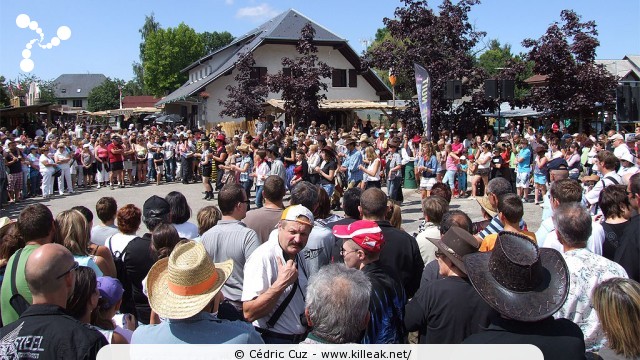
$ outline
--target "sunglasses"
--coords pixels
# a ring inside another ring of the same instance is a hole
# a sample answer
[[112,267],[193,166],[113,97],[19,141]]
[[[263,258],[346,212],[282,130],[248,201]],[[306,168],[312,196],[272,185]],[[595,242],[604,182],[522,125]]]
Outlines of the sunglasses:
[[71,272],[76,270],[79,266],[79,263],[75,261],[74,261],[73,265],[66,271],[60,275],[55,278],[57,280],[65,276]]

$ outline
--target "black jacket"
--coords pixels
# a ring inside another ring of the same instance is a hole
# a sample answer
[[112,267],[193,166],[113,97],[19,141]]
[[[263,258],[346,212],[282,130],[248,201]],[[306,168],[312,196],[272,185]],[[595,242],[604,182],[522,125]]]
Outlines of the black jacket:
[[424,265],[417,242],[414,237],[403,231],[394,227],[387,221],[376,221],[382,230],[385,242],[381,250],[379,261],[382,266],[396,271],[406,292],[407,298],[412,298],[419,287]]
[[18,320],[0,329],[0,348],[2,355],[6,355],[10,358],[31,358],[43,360],[50,359],[95,359],[99,350],[108,343],[106,338],[98,331],[66,314],[63,309],[55,305],[43,304],[31,305],[21,316]]
[[138,320],[144,324],[149,324],[151,308],[150,308],[147,296],[143,293],[142,282],[155,262],[151,255],[150,247],[151,241],[151,234],[146,234],[141,237],[137,237],[130,241],[124,250],[125,255],[124,260],[127,274],[126,275],[131,291],[132,300],[135,306],[136,315]]
[[524,322],[499,318],[494,319],[487,330],[470,336],[462,344],[532,344],[540,349],[545,360],[581,360],[585,358],[585,349],[584,336],[579,326],[567,319],[556,319],[551,317],[537,322]]

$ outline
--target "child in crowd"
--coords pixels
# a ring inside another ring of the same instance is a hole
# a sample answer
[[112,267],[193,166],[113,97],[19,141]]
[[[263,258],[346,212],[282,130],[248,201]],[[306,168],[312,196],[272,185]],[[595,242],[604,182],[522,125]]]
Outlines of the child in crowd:
[[160,185],[161,180],[164,173],[164,157],[162,152],[157,150],[153,153],[153,157],[154,167],[156,171],[156,185]]
[[96,309],[92,312],[92,325],[97,326],[99,330],[107,339],[109,343],[114,343],[125,344],[130,343],[133,332],[137,326],[136,318],[130,314],[118,314],[124,292],[123,286],[118,279],[110,277],[97,277],[97,289],[100,295]]
[[[519,224],[524,214],[523,205],[522,201],[516,194],[510,193],[512,194],[506,194],[499,198],[498,207],[498,218],[504,225],[504,231],[518,233],[527,236],[534,242],[536,242],[536,238],[534,233],[524,230],[520,230]],[[484,252],[492,251],[498,236],[498,233],[486,235],[480,246],[479,251]]]
[[468,196],[467,191],[467,177],[468,165],[466,157],[464,155],[459,158],[459,163],[457,166],[458,170],[456,174],[456,177],[458,189],[458,198],[465,198]]

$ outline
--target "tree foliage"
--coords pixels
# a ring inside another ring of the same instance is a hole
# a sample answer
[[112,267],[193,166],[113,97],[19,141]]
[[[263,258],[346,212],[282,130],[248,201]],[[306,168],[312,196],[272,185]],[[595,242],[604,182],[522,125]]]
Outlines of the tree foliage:
[[222,47],[227,45],[232,42],[234,38],[230,33],[226,31],[222,32],[217,32],[204,32],[199,34],[203,43],[204,49],[202,56],[207,55]]
[[[449,0],[444,0],[438,8],[437,13],[429,7],[426,0],[403,0],[404,5],[395,9],[394,18],[385,18],[384,23],[391,37],[373,45],[364,57],[364,63],[378,69],[392,69],[397,77],[396,92],[400,94],[415,94],[414,63],[422,64],[430,73],[432,85],[432,126],[434,130],[447,127],[456,128],[462,131],[470,130],[477,125],[481,127],[485,124],[476,110],[487,108],[491,105],[484,100],[482,91],[477,92],[486,76],[482,68],[476,66],[472,53],[474,48],[484,33],[474,30],[468,19],[468,15],[472,7],[480,2],[476,0],[461,0],[454,4]],[[448,113],[451,109],[451,100],[443,100],[445,82],[454,79],[463,79],[463,96],[471,96],[473,100],[457,108],[453,116]],[[417,105],[398,115],[408,121],[407,126],[419,126]]]
[[119,86],[123,86],[123,92],[122,96],[130,95],[124,89],[125,84],[124,80],[108,78],[98,86],[92,89],[88,96],[88,111],[94,112],[95,111],[118,109],[120,104],[119,97],[120,93]]
[[501,45],[498,40],[494,39],[489,42],[488,49],[479,56],[477,64],[482,68],[489,78],[516,80],[515,97],[514,104],[519,106],[527,103],[527,96],[530,90],[528,85],[523,81],[533,75],[533,61],[526,61],[526,54],[514,55],[511,52],[511,47],[509,44]]
[[248,120],[255,118],[262,110],[262,106],[268,94],[268,87],[260,82],[259,77],[252,77],[251,75],[255,62],[252,53],[248,53],[240,55],[240,59],[235,66],[236,73],[235,80],[236,86],[228,85],[226,88],[228,92],[227,100],[217,100],[224,109],[220,112],[220,116],[229,116],[235,118],[243,117]]
[[[20,97],[23,102],[26,102],[26,97],[30,87],[31,83],[36,83],[40,90],[40,103],[55,103],[56,101],[54,90],[55,85],[54,80],[44,80],[33,74],[26,74],[16,79],[7,81],[3,76],[0,76],[0,106],[5,106],[9,105],[11,96],[15,96]],[[6,94],[6,100],[3,99]]]
[[5,80],[6,80],[4,76],[0,76],[0,107],[4,107],[9,105],[10,103],[10,99],[9,92],[7,86],[7,84],[5,84]]
[[544,35],[537,39],[526,39],[521,43],[525,48],[529,48],[528,59],[535,63],[533,70],[536,74],[546,75],[548,85],[544,87],[534,87],[531,92],[530,101],[536,109],[549,111],[553,116],[581,116],[594,110],[596,102],[607,104],[613,104],[616,78],[612,75],[600,64],[595,64],[596,49],[599,45],[595,21],[582,22],[580,16],[571,10],[563,10],[560,15],[562,21],[551,24]]
[[268,77],[269,90],[276,93],[282,92],[281,97],[284,102],[286,116],[293,121],[302,121],[306,123],[316,116],[319,110],[319,102],[327,98],[325,94],[329,86],[321,80],[331,76],[331,69],[326,63],[319,61],[317,54],[317,48],[313,43],[315,32],[312,24],[308,23],[302,28],[300,38],[295,48],[301,56],[294,58],[283,57],[281,62],[283,67],[290,69],[286,75],[282,70]]
[[191,28],[182,22],[175,28],[160,29],[149,34],[145,40],[143,61],[144,81],[145,90],[149,93],[156,96],[163,96],[168,92],[173,91],[182,85],[189,75],[180,71],[202,56],[204,49],[201,37]]
[[146,15],[144,24],[139,30],[141,37],[141,42],[139,46],[139,61],[134,61],[132,65],[134,76],[131,86],[139,90],[140,93],[134,95],[142,95],[146,93],[144,86],[144,71],[143,67],[144,61],[144,51],[146,40],[150,34],[155,32],[162,26],[155,19],[153,11],[150,15]]

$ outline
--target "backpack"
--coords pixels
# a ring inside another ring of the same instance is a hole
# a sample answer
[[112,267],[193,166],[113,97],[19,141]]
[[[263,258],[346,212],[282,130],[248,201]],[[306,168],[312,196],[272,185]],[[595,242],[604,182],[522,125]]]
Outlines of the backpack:
[[105,243],[112,254],[117,274],[117,278],[123,286],[124,292],[122,300],[121,311],[123,313],[130,313],[136,315],[136,310],[133,298],[131,286],[128,276],[127,270],[123,258],[125,253],[127,252],[128,244],[120,251],[114,252],[112,248],[112,241],[113,235],[105,241]]

